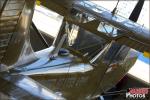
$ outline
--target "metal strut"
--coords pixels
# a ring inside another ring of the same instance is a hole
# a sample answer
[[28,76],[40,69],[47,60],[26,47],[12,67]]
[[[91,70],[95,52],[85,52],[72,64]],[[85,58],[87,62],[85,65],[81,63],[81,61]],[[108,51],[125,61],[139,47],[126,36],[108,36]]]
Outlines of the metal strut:
[[33,21],[32,23],[32,26],[34,30],[35,30],[37,34],[40,38],[46,47],[49,47],[49,45],[46,40],[43,36],[39,31],[35,25]]

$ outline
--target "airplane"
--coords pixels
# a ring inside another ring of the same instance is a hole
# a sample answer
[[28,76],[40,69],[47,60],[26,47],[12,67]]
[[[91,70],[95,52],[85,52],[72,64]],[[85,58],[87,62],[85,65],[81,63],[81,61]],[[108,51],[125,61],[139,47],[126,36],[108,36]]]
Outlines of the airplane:
[[[39,1],[31,0],[1,0],[0,9],[0,59],[1,63],[0,68],[0,99],[25,100],[27,99],[32,100],[56,100],[54,99],[63,100],[78,100],[93,99],[97,98],[106,92],[117,84],[126,74],[136,61],[140,52],[148,54],[150,49],[150,36],[149,30],[142,26],[136,23],[142,8],[141,3],[144,4],[144,0],[139,0],[135,8],[139,7],[138,10],[134,9],[132,13],[128,19],[127,19],[115,14],[115,11],[111,12],[101,7],[94,4],[89,1],[79,0],[64,0],[61,3],[60,0],[43,0]],[[64,17],[61,27],[57,36],[52,45],[50,47],[42,36],[32,21],[34,10],[35,4],[36,2],[41,5],[56,12]],[[48,48],[34,53],[32,46],[30,42],[30,29],[31,25],[35,30],[41,37]],[[74,34],[79,34],[74,38]]]

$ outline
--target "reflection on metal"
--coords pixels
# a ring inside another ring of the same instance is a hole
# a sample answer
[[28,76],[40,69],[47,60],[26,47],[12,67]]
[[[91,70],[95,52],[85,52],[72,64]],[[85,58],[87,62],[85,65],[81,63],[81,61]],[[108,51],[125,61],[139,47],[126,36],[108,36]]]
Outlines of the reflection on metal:
[[[109,89],[114,85],[123,77],[125,73],[127,73],[131,66],[133,65],[137,58],[137,51],[133,50],[132,49],[123,51],[119,48],[120,52],[117,52],[118,57],[113,56],[115,57],[109,56],[114,53],[114,48],[111,47],[115,44],[113,42],[108,49],[109,49],[104,51],[94,63],[97,63],[94,65],[89,64],[91,63],[83,63],[82,59],[75,57],[72,58],[72,55],[65,57],[58,56],[55,60],[50,61],[48,60],[42,66],[38,63],[43,63],[44,59],[49,59],[47,58],[41,58],[41,61],[37,61],[39,62],[31,65],[33,66],[27,65],[29,66],[24,66],[20,71],[21,74],[28,75],[53,91],[61,93],[62,96],[67,99],[82,99],[89,98],[87,99],[93,98],[100,94]],[[115,69],[113,68],[108,73],[107,71],[111,66],[114,62],[118,64],[117,65]],[[127,51],[127,55],[124,55],[123,52]],[[110,63],[109,59],[114,59]],[[118,62],[117,58],[123,60],[119,61]]]
[[[133,41],[140,42],[144,45],[149,48],[149,45],[148,45],[150,42],[149,33],[150,35],[149,30],[142,26],[136,23],[122,17],[117,15],[113,15],[107,10],[101,7],[96,5],[97,4],[92,4],[92,3],[88,1],[84,1],[82,2],[78,2],[74,5],[74,9],[75,8],[88,13],[92,15],[96,18],[100,20],[101,21],[106,24],[108,23],[110,28],[111,26],[112,28],[112,24],[114,27],[121,29],[124,34],[122,34],[122,36],[130,37]],[[119,37],[121,40],[121,36]],[[148,51],[148,49],[145,50]],[[109,28],[108,30],[110,30]]]
[[[17,23],[17,22],[19,19],[20,13],[22,10],[24,5],[24,1],[22,2],[16,3],[15,2],[12,6],[15,4],[16,4],[15,6],[11,8],[10,5],[11,7],[12,1],[6,0],[1,1],[6,3],[3,3],[3,5],[2,9],[0,9],[1,12],[0,17],[0,40],[1,38],[0,45],[0,50],[4,52],[1,52],[0,56],[1,64],[5,66],[6,67],[5,70],[8,68],[6,66],[10,64],[6,63],[5,64],[4,58],[5,60],[5,56],[7,56],[9,45],[11,42],[12,36],[14,36],[16,31],[15,30]],[[10,58],[9,58],[5,61],[8,62],[12,62],[8,60],[10,60]],[[12,56],[12,61],[15,60],[15,59],[14,60]],[[13,50],[10,51],[13,52]],[[17,61],[13,62],[15,63]],[[16,58],[18,57],[13,57]]]
[[119,34],[118,32],[119,28],[115,28],[117,27],[112,26],[109,24],[102,22],[101,22],[98,27],[98,31],[105,33],[106,33],[107,36],[114,37],[121,35],[121,33]]
[[106,49],[107,50],[109,46],[110,45],[106,45],[104,49],[97,54],[90,62],[91,63],[95,62],[103,53],[103,51],[104,53]]
[[[69,25],[67,22],[66,25],[66,32],[68,35],[68,45],[72,46],[75,42],[75,40],[77,37],[79,29],[79,26],[75,25]],[[73,28],[70,28],[71,27]]]
[[66,39],[67,35],[68,34],[64,34],[61,39],[59,43],[58,42],[58,46],[53,50],[55,51],[52,51],[52,54],[53,56],[57,56],[59,51],[62,47]]
[[[56,99],[63,99],[76,100],[80,99],[82,100],[95,98],[111,88],[125,75],[135,62],[138,56],[138,52],[124,45],[118,43],[119,39],[127,41],[129,45],[131,43],[129,38],[133,38],[130,40],[140,41],[140,43],[147,44],[149,43],[149,38],[147,38],[148,32],[147,30],[143,29],[140,31],[134,28],[142,28],[135,23],[116,15],[111,15],[108,11],[103,8],[93,5],[87,1],[76,2],[74,6],[77,10],[67,12],[66,8],[60,4],[61,6],[57,5],[57,0],[50,3],[50,7],[59,11],[64,13],[65,17],[63,24],[57,38],[54,42],[54,48],[53,46],[41,51],[34,53],[31,46],[29,36],[29,28],[31,24],[35,1],[33,0],[9,0],[5,7],[8,9],[3,11],[0,20],[3,23],[0,23],[0,27],[4,27],[0,31],[0,54],[3,54],[1,58],[2,59],[0,67],[0,71],[6,71],[0,73],[0,80],[3,84],[0,85],[0,93],[7,98],[22,99],[30,99],[34,100],[41,99],[49,99],[47,100]],[[67,55],[57,55],[54,60],[49,59],[51,54],[57,54],[61,48],[65,48],[69,51]],[[17,5],[22,5],[23,8],[16,9],[12,11],[7,10],[12,7],[8,7],[9,3],[11,6],[15,3]],[[118,30],[125,33],[115,33],[119,31]],[[127,33],[123,38],[119,37]],[[100,30],[97,30],[98,26],[100,26]],[[86,13],[81,12],[86,10]],[[5,72],[9,70],[9,73]],[[50,0],[46,2],[50,2]]]
[[[26,99],[33,100],[37,99],[52,100],[52,99],[59,100],[63,100],[65,99],[60,96],[55,94],[55,93],[44,87],[30,78],[22,75],[11,75],[8,73],[4,73],[0,75],[1,85],[0,84],[1,89],[0,87],[0,92],[2,92],[6,94],[7,96],[8,94],[8,99],[12,99],[11,98],[24,100]],[[5,84],[5,87],[2,86]],[[4,99],[2,96],[1,99]]]
[[[6,52],[2,55],[4,56],[2,59],[1,64],[3,64],[7,66],[8,68],[12,68],[17,65],[21,64],[26,63],[28,62],[26,58],[25,57],[29,58],[31,61],[31,59],[35,60],[36,58],[34,55],[30,46],[29,33],[29,29],[32,18],[34,5],[34,0],[30,1],[31,0],[12,1],[10,1],[12,0],[8,1],[2,14],[0,18],[1,22],[3,28],[0,28],[0,31],[1,35],[5,34],[6,35],[5,38],[9,38],[7,43],[6,41],[6,45],[5,48]],[[8,24],[9,26],[9,27],[7,26]]]
[[[101,7],[94,4],[89,1],[82,1],[80,2],[72,0],[70,2],[66,0],[62,3],[57,0],[51,3],[51,0],[49,1],[43,0],[42,3],[42,5],[46,6],[46,7],[55,11],[64,16],[64,19],[69,23],[77,25],[103,38],[107,40],[106,41],[110,43],[113,39],[114,40],[123,45],[123,44],[128,46],[132,48],[142,52],[144,51],[148,51],[150,50],[149,41],[150,43],[149,36],[149,30],[146,29],[142,26],[131,21],[130,20],[117,15],[112,16],[111,12]],[[73,9],[76,9],[83,13],[88,13],[88,15],[92,16],[96,19],[95,20],[85,23],[80,23],[76,20],[71,17],[68,11],[68,9],[72,9],[72,7],[71,5],[75,5]],[[106,33],[101,32],[97,31],[98,26],[101,21],[107,22],[107,24],[112,25],[120,29],[123,33],[121,32],[118,36],[114,37],[107,36]],[[48,5],[49,4],[51,5]],[[67,5],[64,5],[65,4]],[[106,16],[107,15],[109,16]]]
[[146,39],[150,40],[148,39],[150,38],[146,37],[149,33],[149,31],[145,28],[140,25],[138,25],[138,24],[127,19],[117,15],[114,15],[114,16],[110,13],[108,12],[111,12],[101,7],[96,5],[95,3],[95,5],[88,1],[82,1],[84,2],[80,2],[75,4],[75,8],[78,8],[78,6],[81,11],[81,9],[91,14],[97,18],[101,20],[105,21],[121,29],[123,29],[129,32],[133,32],[136,36],[136,34],[143,36],[141,37],[145,37],[145,39]]

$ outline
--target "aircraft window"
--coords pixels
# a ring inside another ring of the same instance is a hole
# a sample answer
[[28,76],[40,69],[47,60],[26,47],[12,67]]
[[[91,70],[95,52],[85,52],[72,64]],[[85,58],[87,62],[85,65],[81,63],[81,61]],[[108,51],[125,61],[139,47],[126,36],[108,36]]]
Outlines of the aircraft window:
[[55,38],[56,37],[58,33],[63,20],[63,16],[60,15],[42,6],[35,6],[35,9],[33,17],[33,21],[38,29],[43,32],[46,33]]
[[90,32],[85,30],[85,29],[79,27],[79,26],[72,24],[65,23],[67,24],[66,27],[66,32],[68,35],[67,41],[65,42],[67,42],[65,46],[70,48],[75,51],[80,53],[82,56],[86,56],[86,58],[91,59],[97,54],[100,52],[103,47],[105,43],[105,40]]
[[85,12],[82,12],[76,9],[72,8],[70,12],[72,18],[75,18],[73,19],[83,23],[86,23],[95,19],[93,16],[93,15],[90,14]]
[[117,30],[119,29],[109,24],[103,22],[102,21],[99,25],[97,30],[101,32],[106,33],[106,35],[113,37],[118,36],[118,31]]

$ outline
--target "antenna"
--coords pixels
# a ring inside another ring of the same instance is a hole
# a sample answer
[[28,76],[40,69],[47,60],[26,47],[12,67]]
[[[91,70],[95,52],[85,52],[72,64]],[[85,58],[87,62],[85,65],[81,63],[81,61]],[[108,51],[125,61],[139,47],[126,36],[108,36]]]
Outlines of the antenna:
[[119,3],[120,0],[118,0],[118,1],[115,7],[111,13],[114,15],[116,13],[117,7]]

